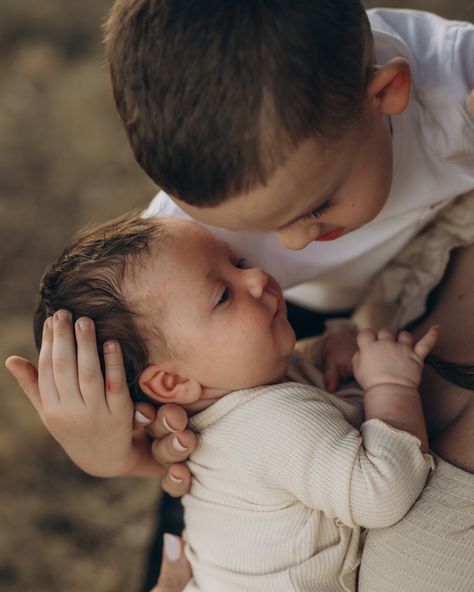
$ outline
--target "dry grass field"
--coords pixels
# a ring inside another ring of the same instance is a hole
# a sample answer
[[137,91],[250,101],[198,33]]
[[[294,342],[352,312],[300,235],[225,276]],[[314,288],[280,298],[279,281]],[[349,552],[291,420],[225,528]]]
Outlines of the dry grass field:
[[[74,231],[90,221],[102,221],[130,208],[146,205],[156,189],[134,163],[113,104],[100,41],[100,24],[112,0],[83,0],[79,2],[59,0],[0,0],[0,358],[16,353],[35,359],[31,323],[39,277],[47,262],[57,256]],[[154,524],[154,506],[159,485],[153,481],[129,479],[102,480],[89,477],[75,468],[45,431],[31,407],[2,365],[0,380],[0,585],[1,592],[132,592],[140,587],[146,545]],[[415,2],[383,2],[387,5],[431,10],[452,18],[474,20],[473,0],[428,0]]]

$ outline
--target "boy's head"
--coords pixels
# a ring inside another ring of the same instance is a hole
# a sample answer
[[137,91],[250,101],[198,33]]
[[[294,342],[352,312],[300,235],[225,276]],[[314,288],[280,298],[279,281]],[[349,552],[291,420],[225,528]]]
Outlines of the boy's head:
[[367,222],[379,212],[387,197],[391,180],[391,156],[390,133],[384,115],[400,112],[407,104],[410,84],[406,62],[396,61],[380,69],[373,67],[375,60],[368,21],[359,0],[242,0],[233,2],[184,0],[117,0],[106,25],[106,41],[116,102],[136,157],[143,169],[189,213],[200,221],[232,229],[279,230],[285,245],[298,249],[319,236],[330,240]]
[[40,301],[35,317],[35,338],[39,348],[44,320],[61,307],[70,310],[75,320],[84,316],[95,321],[99,353],[107,340],[119,340],[123,352],[128,383],[133,397],[138,400],[144,394],[159,402],[173,402],[190,406],[201,400],[211,400],[233,390],[274,382],[284,376],[294,341],[294,334],[287,320],[285,306],[278,283],[260,269],[244,269],[243,262],[230,252],[229,247],[197,224],[173,219],[141,218],[139,214],[133,213],[93,229],[86,229],[45,273],[41,282]]

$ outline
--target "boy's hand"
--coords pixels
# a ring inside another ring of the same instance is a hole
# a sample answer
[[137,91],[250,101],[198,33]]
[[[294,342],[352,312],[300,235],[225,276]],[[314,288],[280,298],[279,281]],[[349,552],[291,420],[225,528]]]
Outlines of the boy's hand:
[[[187,421],[185,412],[176,406],[164,406],[157,412],[151,405],[139,404],[135,412],[128,392],[120,349],[117,343],[108,344],[105,351],[106,385],[103,380],[97,353],[93,323],[88,319],[80,319],[76,324],[77,351],[75,345],[70,315],[64,311],[60,311],[45,323],[39,362],[39,374],[31,363],[19,357],[10,357],[5,363],[38,412],[44,424],[76,464],[86,472],[99,476],[111,476],[127,474],[165,475],[165,464],[184,461],[195,446],[195,437],[189,430],[183,431]],[[188,490],[190,479],[189,470],[183,465],[173,465],[164,480],[163,487],[172,495],[181,495]],[[147,435],[143,429],[134,432],[135,427],[146,427],[161,440],[152,445],[159,464],[155,462]]]
[[354,353],[357,351],[357,335],[353,328],[349,327],[343,328],[338,328],[337,332],[329,332],[323,336],[321,348],[321,357],[324,369],[324,379],[326,389],[330,392],[334,392],[338,389],[339,384],[348,380],[353,377],[353,366],[352,361]]
[[432,326],[424,336],[413,346],[413,336],[405,331],[400,332],[396,338],[391,331],[384,329],[376,333],[368,329],[361,331],[357,337],[359,351],[353,356],[354,374],[359,383],[366,391],[376,386],[385,385],[395,385],[417,389],[420,383],[424,360],[433,348],[438,338],[439,326]]

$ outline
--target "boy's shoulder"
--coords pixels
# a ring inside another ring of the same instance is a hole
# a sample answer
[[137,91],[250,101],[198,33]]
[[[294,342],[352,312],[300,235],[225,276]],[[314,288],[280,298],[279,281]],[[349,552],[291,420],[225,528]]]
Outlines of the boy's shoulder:
[[450,85],[453,91],[465,92],[465,86],[457,84],[456,77],[466,78],[469,84],[474,84],[474,25],[467,22],[446,19],[429,12],[407,9],[370,9],[368,14],[374,38],[377,57],[381,62],[391,58],[391,52],[406,57],[410,63],[415,82],[419,85],[443,86]]

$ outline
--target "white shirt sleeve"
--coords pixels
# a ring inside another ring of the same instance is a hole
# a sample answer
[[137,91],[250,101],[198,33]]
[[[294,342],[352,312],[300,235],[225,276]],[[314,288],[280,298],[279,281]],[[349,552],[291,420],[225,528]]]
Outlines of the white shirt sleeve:
[[310,387],[293,383],[277,386],[273,393],[269,388],[260,396],[239,410],[239,444],[231,444],[237,457],[231,461],[260,481],[270,490],[283,490],[309,507],[319,511],[352,527],[356,525],[369,528],[389,526],[400,520],[416,500],[424,486],[430,467],[430,456],[421,453],[419,440],[411,435],[393,428],[379,420],[371,420],[362,424],[361,433],[345,421],[340,411],[334,407],[326,394]]

